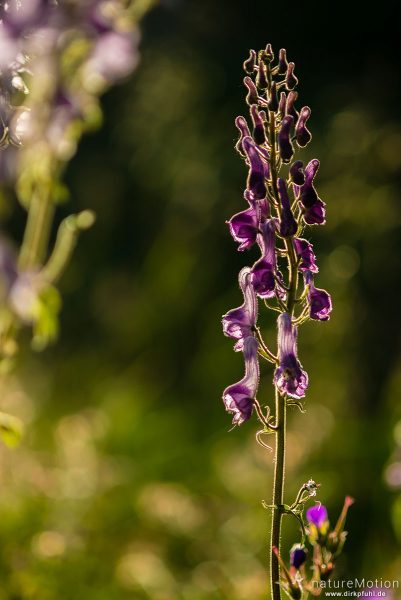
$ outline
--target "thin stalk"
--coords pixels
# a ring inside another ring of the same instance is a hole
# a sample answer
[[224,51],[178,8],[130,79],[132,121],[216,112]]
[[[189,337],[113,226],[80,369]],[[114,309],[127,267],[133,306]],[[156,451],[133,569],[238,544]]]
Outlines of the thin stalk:
[[19,259],[19,264],[20,268],[25,269],[40,266],[44,258],[46,252],[50,231],[50,226],[54,210],[48,185],[38,183],[34,191],[29,205],[27,222]]
[[285,467],[286,424],[286,407],[285,398],[279,394],[276,388],[275,404],[276,408],[276,436],[275,455],[274,478],[272,508],[272,522],[270,552],[270,575],[272,598],[274,600],[281,600],[280,575],[280,568],[278,558],[273,548],[280,549],[281,525],[283,510]]

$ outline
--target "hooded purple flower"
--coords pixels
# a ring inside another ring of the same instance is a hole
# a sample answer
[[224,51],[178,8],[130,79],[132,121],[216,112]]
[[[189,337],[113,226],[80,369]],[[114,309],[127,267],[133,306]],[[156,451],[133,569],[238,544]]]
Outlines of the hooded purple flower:
[[294,191],[304,210],[304,219],[307,224],[325,224],[325,203],[319,198],[313,183],[320,164],[318,159],[312,159],[305,168],[305,181],[303,185],[299,186],[294,186]]
[[279,178],[277,183],[280,200],[281,204],[280,233],[281,236],[286,237],[294,236],[298,229],[298,225],[293,215],[291,208],[290,201],[286,184],[283,179]]
[[330,294],[326,291],[315,287],[314,284],[313,274],[309,271],[305,271],[304,275],[305,285],[309,285],[308,293],[309,315],[311,319],[323,321],[329,320],[332,309],[332,303]]
[[258,343],[255,337],[251,336],[244,339],[243,349],[245,364],[245,375],[240,381],[226,388],[223,393],[223,401],[227,411],[234,414],[233,421],[233,425],[240,425],[251,417],[253,406],[253,402],[257,392],[259,380]]
[[297,143],[300,147],[304,147],[312,140],[312,136],[306,125],[307,120],[309,119],[311,114],[311,109],[306,106],[301,109],[299,117],[295,128],[295,132]]
[[303,170],[303,162],[299,160],[296,160],[291,166],[289,173],[293,183],[299,186],[303,185],[305,181],[305,176]]
[[270,298],[275,295],[276,279],[275,281],[276,263],[275,232],[277,224],[277,219],[270,219],[261,225],[261,233],[258,237],[258,242],[263,256],[252,266],[252,284],[258,296],[262,298]]
[[306,240],[302,238],[295,238],[293,242],[296,253],[299,259],[298,269],[300,272],[309,271],[315,273],[317,273],[319,269],[316,263],[316,257],[313,251],[313,247],[311,243]]
[[247,157],[250,168],[247,183],[247,189],[249,190],[250,194],[254,200],[260,200],[266,197],[265,172],[264,162],[257,150],[255,146],[255,143],[251,137],[244,137],[242,143],[242,147]]
[[327,523],[328,519],[328,514],[327,510],[325,506],[321,504],[316,504],[316,505],[308,509],[306,513],[306,517],[309,523],[316,526],[318,530],[321,530],[323,526]]
[[297,399],[305,396],[305,391],[308,386],[308,377],[297,357],[297,327],[292,324],[291,317],[288,313],[282,313],[278,318],[278,345],[279,365],[275,371],[273,380],[280,393]]
[[253,124],[254,128],[253,129],[253,139],[255,140],[256,144],[261,145],[265,143],[266,139],[264,126],[263,122],[263,118],[264,113],[259,113],[258,109],[256,105],[252,105],[250,111]]
[[240,242],[238,250],[242,251],[248,249],[255,243],[258,231],[259,219],[256,210],[251,207],[239,213],[238,213],[231,218],[228,222],[231,234],[235,241]]
[[243,116],[238,116],[235,120],[235,124],[238,130],[239,130],[240,136],[236,145],[235,144],[235,149],[243,156],[245,156],[242,146],[243,139],[246,137],[252,137],[246,120]]
[[225,335],[236,340],[234,348],[237,351],[243,348],[244,339],[252,335],[257,320],[258,304],[255,292],[251,282],[251,268],[245,267],[239,272],[239,283],[244,299],[243,304],[239,307],[229,311],[222,317],[223,331]]

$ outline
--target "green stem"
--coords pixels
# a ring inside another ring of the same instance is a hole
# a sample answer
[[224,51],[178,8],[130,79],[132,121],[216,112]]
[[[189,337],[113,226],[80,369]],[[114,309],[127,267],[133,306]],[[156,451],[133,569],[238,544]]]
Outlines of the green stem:
[[285,449],[286,427],[286,410],[285,397],[281,396],[276,389],[276,397],[275,401],[276,407],[276,440],[275,457],[274,478],[272,507],[272,522],[270,552],[270,575],[272,600],[281,600],[280,575],[279,561],[273,550],[274,547],[280,549],[281,525],[283,510],[284,489],[285,467]]
[[51,202],[51,196],[49,186],[38,182],[37,186],[33,193],[29,206],[27,222],[20,254],[19,263],[20,268],[25,269],[40,266],[44,258],[46,252],[50,230],[50,224],[52,219],[54,208]]

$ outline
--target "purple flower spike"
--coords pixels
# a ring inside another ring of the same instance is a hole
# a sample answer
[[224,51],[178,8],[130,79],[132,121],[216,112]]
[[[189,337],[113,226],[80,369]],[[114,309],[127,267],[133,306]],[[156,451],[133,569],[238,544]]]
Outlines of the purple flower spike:
[[303,217],[305,222],[309,225],[324,225],[326,221],[325,217],[326,215],[325,207],[326,205],[322,200],[318,198],[317,202],[310,208],[305,209]]
[[291,323],[291,316],[287,313],[282,313],[278,318],[278,341],[279,365],[275,371],[273,380],[280,393],[298,399],[305,396],[305,392],[308,386],[308,375],[303,369],[297,357],[297,328]]
[[262,232],[259,236],[259,243],[263,257],[257,261],[252,268],[252,283],[258,296],[262,298],[272,298],[275,294],[276,282],[275,278],[276,264],[275,231],[277,224],[277,219],[270,219],[264,223],[261,227]]
[[298,80],[294,73],[295,64],[291,61],[288,65],[285,80],[287,89],[289,90],[293,90],[296,86],[298,84]]
[[247,183],[247,188],[254,200],[260,200],[266,197],[265,173],[264,162],[261,157],[256,148],[253,139],[249,137],[245,137],[242,143],[242,147],[248,159],[250,167]]
[[290,237],[295,235],[298,229],[298,225],[293,215],[291,208],[290,201],[286,184],[283,179],[279,178],[277,183],[280,200],[282,209],[281,212],[280,226],[279,230],[281,236],[286,237]]
[[296,569],[298,569],[306,562],[307,554],[307,549],[301,544],[296,544],[291,548],[290,555],[290,565]]
[[227,222],[229,226],[231,234],[235,241],[240,243],[238,250],[243,251],[248,249],[255,243],[259,227],[259,221],[257,211],[252,207],[244,211],[240,212],[235,215]]
[[326,523],[328,519],[328,515],[327,510],[325,506],[321,504],[317,504],[307,510],[306,515],[307,519],[310,524],[315,525],[319,530]]
[[303,162],[299,160],[296,160],[291,166],[289,172],[291,178],[294,184],[301,186],[304,184],[305,180],[305,175],[303,169]]
[[246,97],[246,101],[248,105],[257,104],[258,102],[258,94],[257,89],[252,79],[248,76],[243,79],[245,85],[248,89],[248,93]]
[[255,292],[251,282],[251,268],[245,267],[239,272],[239,283],[244,299],[243,304],[239,307],[228,311],[222,318],[223,331],[226,336],[237,340],[234,349],[237,351],[243,348],[244,339],[252,335],[257,319],[258,305]]
[[250,131],[246,120],[243,116],[238,116],[235,120],[235,124],[238,130],[239,130],[240,136],[236,145],[235,148],[243,157],[244,153],[242,147],[242,143],[244,138],[247,137],[251,137]]
[[252,75],[253,74],[256,62],[256,58],[257,56],[255,50],[250,49],[250,55],[248,59],[244,61],[243,66],[244,70],[248,75]]
[[252,335],[244,339],[243,349],[245,364],[245,376],[238,382],[226,388],[223,393],[223,401],[227,411],[234,414],[232,422],[235,425],[240,425],[251,417],[253,408],[253,402],[257,392],[259,381],[258,343]]
[[305,285],[309,286],[308,294],[309,314],[310,318],[315,320],[324,321],[329,320],[332,309],[332,303],[330,294],[326,291],[315,287],[314,285],[313,274],[309,271],[304,272]]
[[312,136],[309,130],[307,129],[306,124],[307,120],[309,119],[311,114],[311,109],[306,106],[301,109],[300,113],[299,118],[296,125],[295,132],[297,143],[300,147],[304,147],[312,140]]
[[313,251],[313,247],[311,243],[306,240],[302,238],[295,238],[293,242],[295,250],[299,259],[298,270],[301,272],[309,271],[313,273],[317,273],[319,269],[316,263],[316,257]]
[[262,118],[260,114],[256,105],[251,105],[251,116],[254,127],[253,132],[253,138],[257,145],[261,145],[265,143],[266,139],[264,126]]
[[290,115],[286,115],[282,121],[281,127],[278,136],[278,141],[281,159],[286,163],[290,162],[294,152],[292,144],[290,138],[290,134],[294,121],[293,117]]

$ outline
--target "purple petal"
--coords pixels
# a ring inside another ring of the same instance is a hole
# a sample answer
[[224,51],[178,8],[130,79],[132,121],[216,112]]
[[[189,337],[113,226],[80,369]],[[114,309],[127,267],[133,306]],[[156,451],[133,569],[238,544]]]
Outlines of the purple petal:
[[322,504],[318,504],[308,509],[306,513],[306,517],[309,523],[314,525],[319,528],[327,521],[328,515],[326,507]]
[[292,157],[294,152],[292,144],[290,138],[290,134],[294,121],[293,117],[290,115],[286,115],[282,121],[281,127],[278,136],[278,141],[280,153],[283,162],[289,162]]
[[300,147],[305,147],[309,143],[312,138],[312,136],[306,125],[307,120],[309,119],[311,114],[311,109],[306,106],[301,109],[299,117],[295,128],[295,132],[297,143]]
[[239,425],[250,418],[253,410],[253,401],[255,398],[259,383],[258,341],[252,336],[245,338],[243,348],[245,367],[245,376],[238,382],[226,388],[223,393],[223,401],[228,412],[233,413],[234,416],[232,421],[234,425]]
[[298,269],[300,272],[309,271],[316,273],[318,272],[318,267],[316,263],[316,257],[313,251],[313,247],[311,243],[306,240],[302,238],[297,238],[293,240],[294,247],[298,257],[299,257],[300,261],[298,265]]
[[291,208],[290,201],[286,184],[283,179],[279,178],[277,183],[280,200],[281,204],[280,233],[283,237],[287,237],[294,236],[298,229],[298,225],[293,215]]
[[292,324],[291,317],[288,313],[283,313],[278,318],[278,344],[279,366],[276,368],[273,381],[281,394],[286,394],[295,398],[300,398],[305,396],[305,392],[308,386],[308,375],[303,369],[297,357],[297,328]]
[[264,162],[257,150],[254,142],[251,137],[246,137],[243,139],[242,146],[244,151],[247,156],[249,162],[250,168],[247,183],[247,188],[255,200],[259,200],[265,198],[266,194],[265,173]]
[[240,243],[238,250],[242,251],[248,249],[255,243],[259,227],[259,220],[257,211],[252,207],[236,214],[228,222],[230,232],[235,241]]
[[239,272],[239,283],[244,299],[243,304],[239,307],[229,311],[222,317],[223,331],[225,335],[236,340],[235,350],[241,350],[243,345],[243,341],[246,337],[251,336],[257,320],[258,305],[256,295],[251,280],[251,268],[245,267]]

